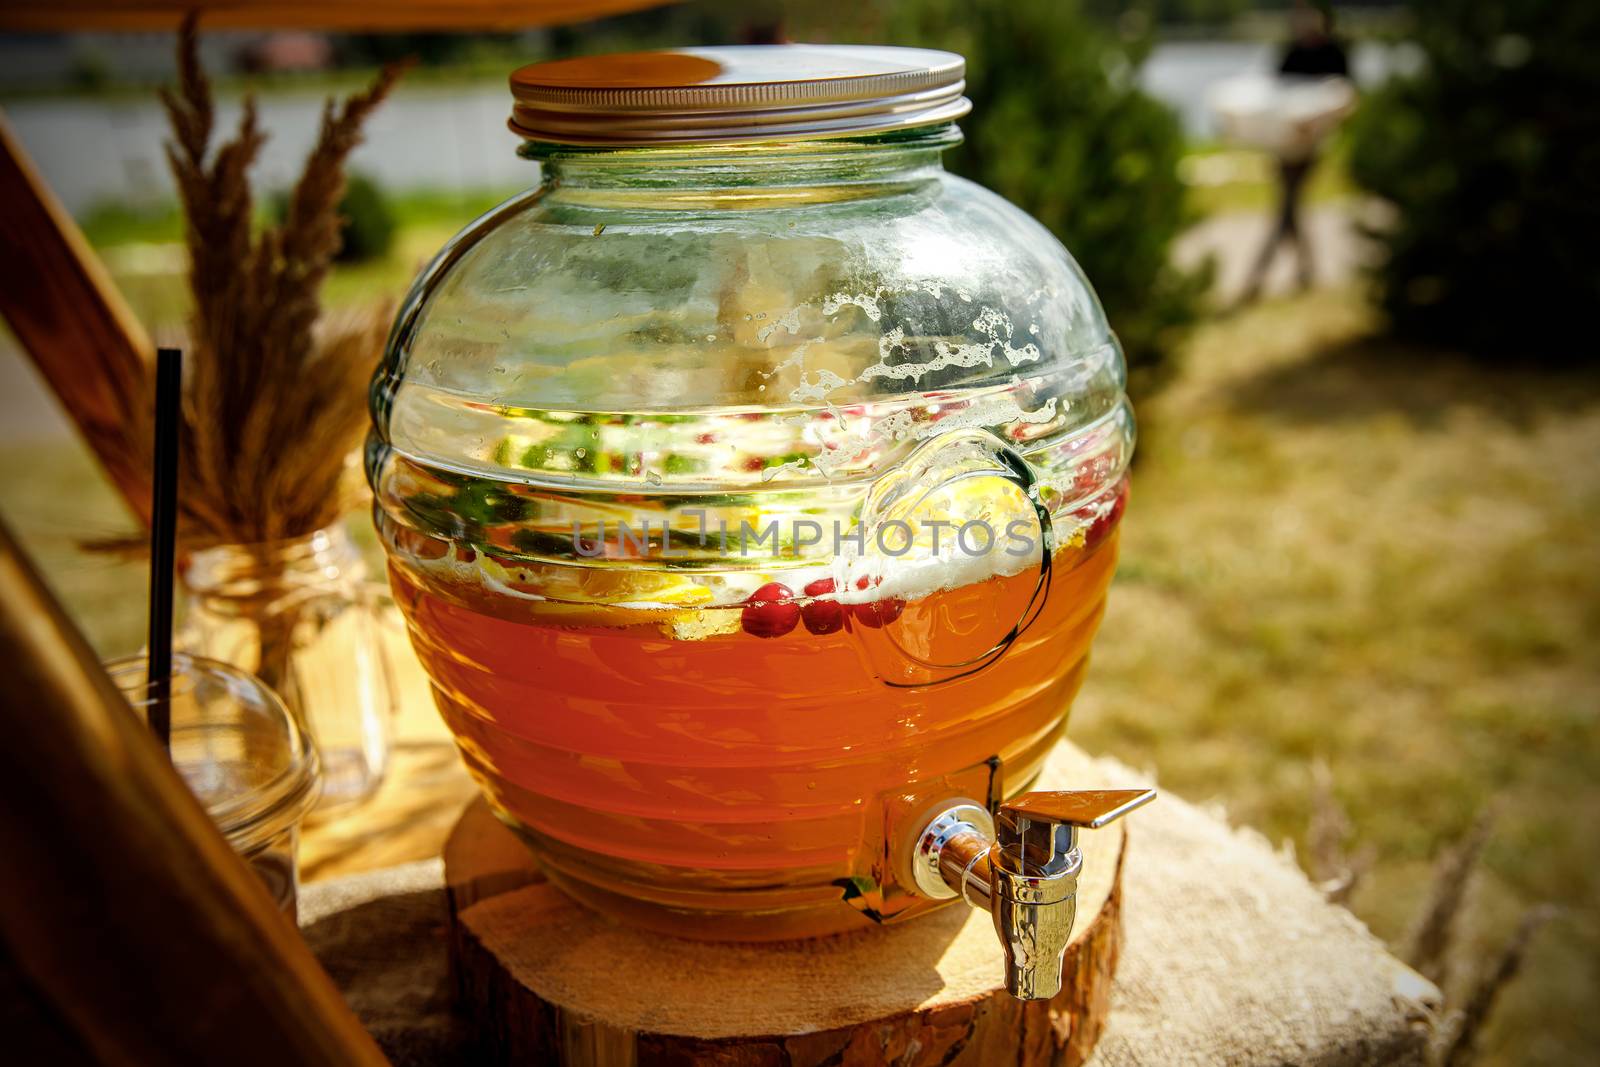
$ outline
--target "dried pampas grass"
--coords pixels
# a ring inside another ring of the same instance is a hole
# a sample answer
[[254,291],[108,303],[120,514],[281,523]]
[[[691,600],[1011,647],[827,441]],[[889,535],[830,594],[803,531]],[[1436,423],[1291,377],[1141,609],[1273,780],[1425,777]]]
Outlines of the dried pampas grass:
[[[161,93],[174,135],[166,148],[184,211],[194,309],[185,361],[179,535],[182,548],[193,550],[220,544],[257,544],[304,536],[333,522],[351,505],[349,460],[366,426],[366,385],[381,351],[388,309],[322,315],[318,296],[342,237],[338,207],[345,188],[344,161],[361,140],[361,126],[395,85],[406,64],[388,65],[368,89],[324,108],[319,135],[280,225],[257,228],[249,171],[266,139],[248,97],[235,135],[211,152],[215,115],[210,85],[197,58],[195,19],[191,15],[180,32],[178,89]],[[132,446],[149,455],[151,405],[137,411]]]

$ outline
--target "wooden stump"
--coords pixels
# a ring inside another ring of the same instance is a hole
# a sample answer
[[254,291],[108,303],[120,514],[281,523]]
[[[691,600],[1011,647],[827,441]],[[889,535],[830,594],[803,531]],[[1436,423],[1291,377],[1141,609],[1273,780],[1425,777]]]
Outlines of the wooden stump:
[[[959,903],[902,924],[809,941],[729,944],[682,940],[618,925],[582,907],[545,882],[526,847],[477,799],[463,813],[444,849],[457,990],[486,1062],[502,1064],[639,1065],[708,1063],[731,1067],[881,1064],[1082,1065],[1104,1025],[1120,944],[1121,877],[1126,838],[1120,825],[1083,836],[1086,864],[1079,884],[1077,922],[1065,960],[1065,989],[1052,1001],[1018,1002],[1004,991],[1002,959],[990,916]],[[1090,760],[1065,746],[1051,760],[1038,788],[1089,788],[1122,784],[1093,780]]]

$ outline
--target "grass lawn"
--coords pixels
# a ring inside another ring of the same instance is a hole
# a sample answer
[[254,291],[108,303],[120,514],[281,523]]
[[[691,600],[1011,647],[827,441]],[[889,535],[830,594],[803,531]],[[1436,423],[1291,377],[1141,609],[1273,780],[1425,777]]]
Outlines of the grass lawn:
[[1464,831],[1483,804],[1496,804],[1497,825],[1468,903],[1460,962],[1469,976],[1497,950],[1525,906],[1543,900],[1564,905],[1564,916],[1544,931],[1492,1021],[1487,1063],[1550,1064],[1585,1062],[1600,1039],[1600,781],[1600,535],[1600,380],[1486,373],[1449,355],[1423,353],[1368,338],[1374,324],[1354,292],[1326,292],[1262,307],[1200,330],[1172,387],[1141,408],[1142,437],[1117,584],[1071,733],[1084,746],[1157,768],[1167,789],[1225,806],[1234,819],[1304,848],[1310,808],[1310,761],[1325,758],[1359,843],[1376,848],[1378,863],[1352,904],[1380,936],[1400,945],[1428,886],[1431,856]]
[[[1398,945],[1427,887],[1431,856],[1465,829],[1486,802],[1498,805],[1496,829],[1468,906],[1462,955],[1468,974],[1496,949],[1526,905],[1554,900],[1566,913],[1537,940],[1524,975],[1501,1003],[1489,1035],[1490,1064],[1569,1064],[1600,1045],[1600,731],[1600,669],[1593,658],[1600,630],[1600,383],[1593,378],[1498,374],[1369,338],[1375,325],[1355,292],[1328,291],[1260,307],[1199,329],[1172,386],[1141,407],[1142,439],[1118,582],[1072,730],[1081,745],[1158,769],[1165,788],[1225,806],[1234,819],[1304,847],[1313,758],[1326,759],[1359,842],[1376,848],[1378,863],[1352,903],[1378,933]],[[0,448],[0,512],[20,532],[103,654],[137,648],[145,608],[140,567],[83,555],[73,541],[125,529],[121,509],[81,448],[59,445]],[[329,291],[335,301],[395,290],[470,210],[459,201],[431,214],[414,205],[398,251],[382,263],[338,274]],[[173,277],[127,266],[112,268],[145,321],[174,322],[183,303]],[[124,219],[121,239],[159,250],[160,231],[132,232]]]

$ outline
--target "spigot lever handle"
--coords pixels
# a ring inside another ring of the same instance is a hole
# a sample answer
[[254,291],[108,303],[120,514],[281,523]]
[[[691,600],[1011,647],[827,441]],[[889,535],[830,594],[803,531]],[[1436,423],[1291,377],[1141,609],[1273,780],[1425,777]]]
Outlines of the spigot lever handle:
[[1098,829],[1156,798],[1154,789],[1125,789],[1030,792],[1000,806],[996,818],[996,843],[1016,873],[1032,872],[1052,873],[1075,861],[1075,851],[1079,829]]
[[1041,791],[1027,793],[1013,801],[1001,805],[999,811],[1001,815],[1097,830],[1156,798],[1155,789],[1124,789],[1116,790]]
[[916,839],[911,866],[912,882],[921,894],[937,901],[959,895],[970,904],[991,911],[1005,957],[1007,991],[1020,999],[1048,999],[1062,988],[1062,962],[1075,919],[1078,878],[1084,857],[1076,842],[1079,829],[1098,829],[1156,798],[1153,789],[1030,792],[999,806],[992,823],[985,809],[972,800],[957,800],[931,818]]

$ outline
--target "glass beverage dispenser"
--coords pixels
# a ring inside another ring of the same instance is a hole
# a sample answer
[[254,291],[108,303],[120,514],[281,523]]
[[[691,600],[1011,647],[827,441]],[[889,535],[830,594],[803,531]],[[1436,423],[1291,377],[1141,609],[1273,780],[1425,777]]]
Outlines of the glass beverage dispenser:
[[552,882],[591,907],[683,937],[787,939],[912,918],[959,895],[995,913],[1014,994],[1046,997],[1058,989],[1080,854],[1074,836],[1150,798],[1148,792],[1026,793],[1065,725],[1112,574],[1134,433],[1121,354],[1088,282],[1056,238],[1018,209],[940,166],[968,109],[960,56],[918,49],[792,45],[681,50],[542,63],[513,74],[513,127],[541,182],[465,228],[422,274],[401,311],[373,389],[367,465],[393,585],[445,719],[495,811],[529,841]]

